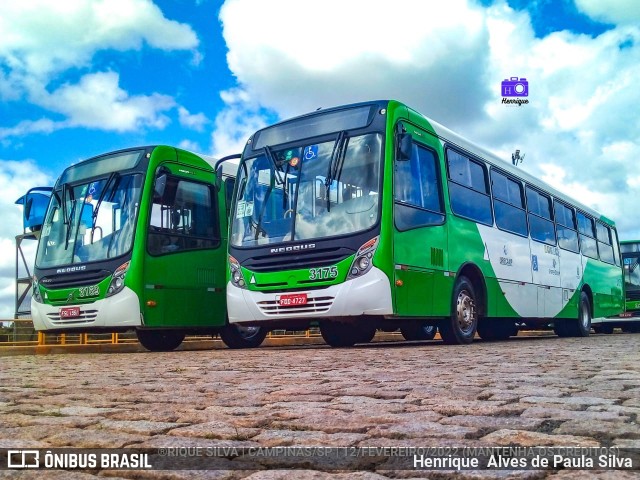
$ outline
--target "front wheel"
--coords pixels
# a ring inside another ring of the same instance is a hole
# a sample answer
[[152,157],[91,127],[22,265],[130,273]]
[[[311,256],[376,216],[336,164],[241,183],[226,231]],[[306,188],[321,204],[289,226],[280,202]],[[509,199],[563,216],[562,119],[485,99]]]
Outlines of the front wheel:
[[408,341],[421,340],[432,340],[435,336],[437,332],[437,326],[433,325],[429,325],[419,322],[415,322],[400,328],[401,333],[404,338]]
[[147,350],[155,352],[164,351],[171,351],[176,349],[181,344],[185,337],[185,333],[177,330],[139,330],[141,329],[135,331],[139,341]]
[[452,298],[452,312],[449,318],[443,320],[439,326],[440,334],[445,344],[468,344],[472,342],[478,325],[478,303],[474,288],[471,282],[464,276],[460,276],[455,285]]
[[235,324],[227,324],[219,333],[220,337],[227,347],[233,349],[254,348],[260,346],[268,333],[269,331],[259,326],[242,326]]
[[320,323],[320,332],[325,342],[332,347],[350,347],[363,340],[363,338],[357,338],[359,337],[358,333],[353,325],[335,321],[324,321]]

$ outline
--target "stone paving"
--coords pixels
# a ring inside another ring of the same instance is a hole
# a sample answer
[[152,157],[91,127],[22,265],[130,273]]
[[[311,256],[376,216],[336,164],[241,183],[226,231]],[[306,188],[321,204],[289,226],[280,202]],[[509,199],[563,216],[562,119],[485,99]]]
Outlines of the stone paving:
[[[37,355],[0,358],[0,448],[49,448],[72,447],[99,448],[144,447],[150,448],[230,446],[426,447],[567,446],[640,448],[640,335],[618,334],[566,340],[552,336],[527,337],[492,343],[478,341],[468,346],[447,346],[437,341],[412,343],[375,343],[348,349],[334,349],[324,346],[286,347],[239,350],[180,351],[164,353],[125,353]],[[462,478],[541,478],[564,479],[594,478],[611,479],[640,478],[639,471],[419,471],[397,470],[357,471],[281,470],[163,471],[28,472],[0,470],[0,478],[91,479],[97,476],[123,478],[309,479]]]

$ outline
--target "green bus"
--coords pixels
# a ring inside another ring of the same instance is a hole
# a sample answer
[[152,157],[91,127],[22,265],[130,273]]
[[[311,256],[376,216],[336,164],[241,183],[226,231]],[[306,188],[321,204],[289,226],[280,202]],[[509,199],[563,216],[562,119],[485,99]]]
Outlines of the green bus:
[[258,130],[247,142],[238,168],[230,224],[227,306],[230,323],[240,325],[300,329],[317,322],[324,340],[331,346],[347,346],[370,341],[378,328],[389,332],[400,328],[406,339],[431,338],[436,327],[446,344],[470,344],[477,332],[482,339],[503,339],[517,334],[519,327],[552,327],[559,336],[586,336],[603,318],[623,311],[623,274],[617,234],[614,222],[397,101],[374,101],[317,111]]
[[625,296],[626,304],[625,313],[620,316],[623,318],[636,321],[626,324],[619,325],[624,331],[635,332],[640,332],[640,241],[621,241],[620,244],[624,268],[625,288]]
[[65,169],[55,184],[42,228],[36,256],[31,304],[31,311],[35,329],[44,332],[118,332],[135,329],[142,345],[151,351],[172,350],[180,345],[186,334],[218,334],[230,348],[259,346],[267,332],[260,326],[246,327],[228,324],[225,298],[228,211],[234,180],[233,175],[223,175],[224,162],[215,170],[211,159],[169,146],[151,146],[112,152],[86,160]]

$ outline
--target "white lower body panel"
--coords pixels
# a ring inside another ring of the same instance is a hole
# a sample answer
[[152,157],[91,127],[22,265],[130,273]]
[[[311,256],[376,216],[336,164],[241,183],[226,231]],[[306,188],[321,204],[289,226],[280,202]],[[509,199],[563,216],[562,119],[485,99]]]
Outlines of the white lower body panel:
[[374,267],[363,276],[324,288],[305,291],[298,291],[294,293],[307,293],[307,304],[284,307],[279,306],[278,299],[281,295],[293,292],[265,292],[251,291],[233,286],[229,281],[227,285],[227,303],[229,322],[234,323],[262,321],[276,321],[291,318],[309,318],[309,319],[366,315],[389,315],[393,313],[390,282],[387,276],[380,270]]
[[71,307],[76,306],[80,307],[80,316],[73,318],[61,318],[60,313],[61,306],[54,306],[31,301],[31,313],[35,330],[39,331],[67,329],[79,330],[93,328],[116,328],[141,326],[141,317],[139,301],[137,294],[126,286],[122,291],[113,296],[87,304],[66,305],[62,307]]

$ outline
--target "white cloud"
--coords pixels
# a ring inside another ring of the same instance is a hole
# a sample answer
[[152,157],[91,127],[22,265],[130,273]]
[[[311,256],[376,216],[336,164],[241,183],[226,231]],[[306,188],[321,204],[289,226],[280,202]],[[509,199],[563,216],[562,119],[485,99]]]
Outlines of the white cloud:
[[34,95],[37,103],[53,111],[64,114],[68,118],[67,123],[72,126],[83,126],[91,128],[119,131],[130,131],[143,126],[150,126],[161,129],[168,123],[169,119],[161,113],[174,107],[175,103],[171,97],[159,94],[131,96],[119,86],[119,75],[114,72],[106,72],[84,75],[78,83],[74,85],[66,84],[51,93],[43,92]]
[[[120,87],[118,74],[113,72],[84,73],[92,68],[91,62],[97,52],[105,50],[128,51],[142,49],[144,45],[165,51],[183,50],[192,51],[192,64],[198,64],[203,57],[197,50],[200,41],[190,26],[165,18],[161,10],[150,0],[69,0],[62,2],[53,2],[46,0],[26,0],[18,2],[0,2],[0,101],[12,102],[27,98],[31,104],[45,109],[63,119],[26,119],[17,125],[0,129],[0,137],[5,139],[30,133],[47,133],[57,129],[80,126],[118,131],[125,131],[142,127],[163,128],[170,119],[161,113],[175,107],[172,97],[155,93],[144,95],[132,95]],[[62,79],[68,80],[64,85],[53,87]]]
[[193,130],[199,131],[203,131],[204,127],[209,121],[204,113],[192,114],[184,107],[179,107],[178,110],[179,116],[179,120],[181,125]]
[[[13,203],[31,188],[37,186],[49,186],[53,184],[54,180],[50,175],[44,172],[31,160],[18,161],[0,160],[0,183],[3,187],[3,192],[0,198],[0,208],[4,214],[0,223],[0,320],[12,318],[14,311],[16,249],[15,248],[15,236],[22,233],[22,207]],[[36,241],[24,241],[25,254],[31,273]],[[25,274],[20,261],[20,276]]]
[[[219,13],[229,51],[228,63],[240,87],[222,96],[230,108],[218,116],[213,142],[217,146],[248,138],[254,126],[268,121],[264,109],[281,119],[321,107],[381,98],[396,98],[509,160],[511,152],[519,148],[527,157],[521,168],[553,181],[554,185],[617,220],[624,237],[640,236],[640,225],[633,224],[635,205],[627,199],[640,197],[635,166],[629,153],[640,149],[640,121],[634,105],[640,105],[640,89],[636,88],[640,72],[640,27],[617,16],[620,25],[596,37],[563,31],[536,38],[528,12],[513,11],[503,0],[484,8],[469,0],[435,4],[418,1],[405,2],[400,9],[386,2],[317,2],[228,0]],[[529,79],[529,106],[509,107],[501,104],[500,81],[515,75]],[[551,175],[553,165],[563,170],[562,182]],[[612,12],[621,12],[622,1],[612,6]],[[582,9],[592,8],[584,1]]]
[[599,0],[574,0],[578,10],[595,20],[615,24],[631,24],[640,22],[640,3],[636,0],[609,0],[605,1]]

